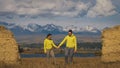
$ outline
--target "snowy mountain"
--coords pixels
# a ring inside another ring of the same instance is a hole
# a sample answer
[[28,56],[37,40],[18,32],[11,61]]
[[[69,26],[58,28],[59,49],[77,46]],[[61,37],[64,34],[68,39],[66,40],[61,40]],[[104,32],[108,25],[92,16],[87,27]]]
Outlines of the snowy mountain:
[[37,24],[28,24],[25,29],[26,29],[32,32],[42,31],[41,28],[43,27]]
[[52,24],[47,24],[43,26],[39,25],[40,24],[35,24],[31,23],[26,25],[22,24],[12,24],[14,23],[10,24],[12,23],[0,22],[0,25],[4,25],[5,26],[13,32],[14,32],[15,35],[19,35],[32,34],[43,34],[50,33],[57,34],[61,34],[68,33],[66,32],[70,29],[72,29],[74,33],[81,34],[89,34],[87,35],[92,34],[99,34],[100,36],[101,32],[99,29],[98,29],[94,27],[88,26],[87,26],[83,28],[77,27],[73,25],[68,26],[64,27],[59,26]]
[[72,29],[75,33],[84,32],[90,32],[95,33],[102,32],[100,30],[96,28],[91,26],[87,26],[83,28],[74,26],[75,25],[69,25],[71,26],[67,26],[62,30],[67,31],[70,29]]
[[44,29],[42,30],[49,31],[61,31],[59,32],[63,31],[61,26],[57,26],[53,24],[48,24],[42,27]]
[[62,29],[67,32],[70,28],[71,29],[75,32],[79,32],[79,31],[78,27],[77,27],[73,25],[69,25],[71,26],[67,26],[64,28]]
[[63,33],[64,32],[62,27],[60,26],[59,26],[52,24],[47,24],[43,26],[42,26],[38,24],[32,24],[34,23],[30,24],[32,23],[26,25],[22,24],[12,24],[14,23],[10,24],[12,23],[0,22],[0,26],[1,25],[5,26],[13,32],[14,32],[14,34],[19,35],[23,34],[21,35],[28,34],[42,34],[51,33],[56,34]]

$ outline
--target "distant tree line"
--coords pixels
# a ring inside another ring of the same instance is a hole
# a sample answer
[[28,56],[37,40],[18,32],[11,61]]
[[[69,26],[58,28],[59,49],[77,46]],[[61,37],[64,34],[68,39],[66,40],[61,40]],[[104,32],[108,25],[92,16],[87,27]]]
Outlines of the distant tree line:
[[[102,45],[101,42],[95,42],[91,43],[89,42],[83,43],[85,42],[81,43],[78,43],[78,49],[81,48],[86,48],[93,49],[97,48],[98,49],[102,49]],[[18,45],[21,47],[19,48],[43,48],[43,43],[38,43],[26,44],[25,43],[23,44]],[[64,45],[60,48],[64,48],[65,47],[65,43]]]

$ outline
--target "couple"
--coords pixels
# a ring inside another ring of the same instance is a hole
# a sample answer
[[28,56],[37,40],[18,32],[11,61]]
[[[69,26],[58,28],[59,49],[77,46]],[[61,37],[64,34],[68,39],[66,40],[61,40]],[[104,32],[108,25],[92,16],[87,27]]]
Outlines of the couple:
[[73,35],[75,34],[73,34],[71,29],[70,31],[69,29],[68,34],[61,43],[57,46],[56,46],[51,38],[52,38],[52,34],[48,34],[45,40],[44,41],[44,51],[46,55],[47,53],[47,58],[49,63],[50,61],[50,55],[52,58],[53,63],[57,63],[55,61],[55,57],[53,49],[53,47],[57,48],[61,48],[59,47],[62,46],[66,41],[65,55],[65,62],[66,64],[71,63],[73,63],[73,56],[75,52],[76,54],[77,49],[77,45],[76,36]]

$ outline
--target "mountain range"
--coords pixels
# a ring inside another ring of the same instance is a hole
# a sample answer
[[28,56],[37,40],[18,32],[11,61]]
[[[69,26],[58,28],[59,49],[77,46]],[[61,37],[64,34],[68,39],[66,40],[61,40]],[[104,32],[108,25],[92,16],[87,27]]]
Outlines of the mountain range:
[[47,24],[43,26],[39,25],[40,24],[35,24],[31,23],[26,25],[22,25],[13,23],[1,22],[0,21],[0,25],[2,25],[6,27],[10,30],[16,35],[20,35],[33,34],[45,34],[49,33],[56,34],[66,34],[69,29],[72,29],[74,33],[84,35],[100,35],[101,33],[102,32],[98,29],[94,27],[88,26],[87,26],[84,28],[77,27],[73,25],[68,26],[64,27],[52,24]]
[[68,30],[71,29],[73,30],[74,34],[76,34],[77,38],[78,41],[81,42],[100,42],[101,31],[98,29],[94,27],[88,26],[87,26],[83,28],[74,26],[75,25],[72,25],[64,27],[53,24],[48,24],[41,26],[43,25],[35,24],[31,23],[33,24],[26,24],[28,25],[22,24],[10,23],[4,22],[0,22],[0,25],[5,26],[5,27],[13,32],[18,43],[43,43],[43,41],[46,36],[46,34],[51,33],[55,35],[53,36],[54,42],[59,43],[65,36],[66,35],[67,35]]

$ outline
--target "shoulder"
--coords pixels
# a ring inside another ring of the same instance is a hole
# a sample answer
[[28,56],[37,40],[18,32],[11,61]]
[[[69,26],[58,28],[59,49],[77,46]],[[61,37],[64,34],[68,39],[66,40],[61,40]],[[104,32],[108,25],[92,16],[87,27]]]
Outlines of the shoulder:
[[53,42],[53,40],[49,40],[52,42]]
[[47,41],[47,39],[44,39],[44,41]]
[[66,35],[65,38],[69,37],[70,36]]
[[76,38],[76,37],[73,33],[73,37]]

